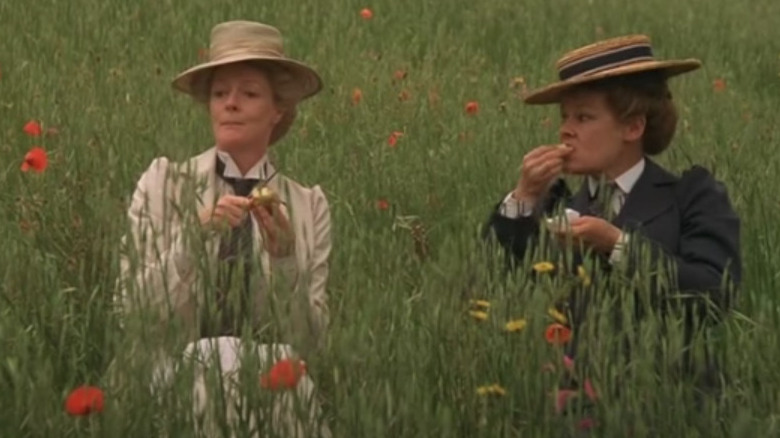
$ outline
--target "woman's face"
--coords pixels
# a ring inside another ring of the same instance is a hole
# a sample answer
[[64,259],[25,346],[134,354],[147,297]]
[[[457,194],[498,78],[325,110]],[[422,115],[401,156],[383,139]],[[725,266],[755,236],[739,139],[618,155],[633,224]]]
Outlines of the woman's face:
[[572,147],[572,151],[567,157],[564,169],[565,173],[594,175],[605,173],[613,178],[629,168],[642,155],[640,142],[645,123],[622,123],[617,119],[608,105],[604,94],[600,92],[581,90],[565,95],[561,100],[560,106],[561,112],[560,141]]
[[267,148],[271,133],[283,114],[276,105],[271,85],[266,75],[259,70],[245,63],[237,63],[219,67],[214,73],[212,80],[209,99],[209,106],[213,131],[217,147],[229,153],[254,148]]

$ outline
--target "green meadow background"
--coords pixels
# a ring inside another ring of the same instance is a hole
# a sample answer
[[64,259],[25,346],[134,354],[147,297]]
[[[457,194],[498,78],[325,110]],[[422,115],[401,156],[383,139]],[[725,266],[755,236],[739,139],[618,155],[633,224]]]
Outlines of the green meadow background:
[[[114,437],[191,436],[186,397],[154,401],[145,393],[150,378],[137,363],[152,363],[136,332],[121,329],[111,306],[126,208],[138,177],[157,155],[182,160],[212,146],[207,113],[170,88],[170,79],[196,62],[214,24],[233,18],[273,23],[285,34],[287,53],[316,67],[326,82],[321,94],[300,106],[300,116],[290,134],[272,150],[283,172],[306,185],[321,184],[331,204],[334,244],[329,288],[332,323],[326,350],[308,361],[335,437],[562,436],[573,422],[555,416],[550,394],[561,376],[540,371],[545,362],[560,363],[560,351],[544,342],[547,300],[543,286],[530,287],[522,278],[507,284],[496,281],[480,248],[479,231],[493,206],[514,186],[522,156],[534,146],[557,141],[556,107],[526,107],[520,99],[524,84],[531,89],[554,79],[554,62],[565,51],[603,37],[644,32],[652,37],[657,57],[699,57],[703,69],[672,81],[681,119],[674,145],[659,161],[678,173],[696,162],[708,167],[729,186],[731,199],[743,220],[744,283],[737,314],[718,330],[730,380],[719,409],[696,409],[689,384],[653,382],[647,374],[622,382],[622,398],[602,398],[597,436],[700,436],[780,436],[780,226],[780,204],[777,200],[780,90],[780,3],[774,0],[652,0],[629,2],[616,0],[368,1],[215,0],[110,2],[92,0],[0,2],[0,406],[0,437]],[[81,384],[99,385],[106,393],[106,411],[88,418],[69,418],[62,405],[70,389]],[[50,165],[43,174],[21,173],[19,167],[27,150],[37,144],[49,151]],[[468,317],[468,298],[490,299],[489,319],[480,323]],[[21,128],[33,118],[52,131],[40,138],[26,137]],[[609,370],[593,374],[595,386],[606,394],[617,382]],[[480,397],[475,388],[496,383],[507,389],[504,397]],[[504,321],[525,317],[529,325],[520,333],[502,333]],[[419,258],[414,243],[421,232],[427,236],[428,255]],[[656,351],[649,347],[634,365],[644,370]],[[604,332],[593,347],[595,357],[612,334]],[[479,113],[470,116],[463,110],[468,101],[478,101]],[[386,141],[393,131],[404,132],[394,149]],[[371,21],[360,18],[362,7],[374,11]],[[352,102],[355,87],[363,92],[359,105]],[[130,375],[130,379],[111,380],[112,373]],[[655,346],[660,339],[648,335],[646,345]]]

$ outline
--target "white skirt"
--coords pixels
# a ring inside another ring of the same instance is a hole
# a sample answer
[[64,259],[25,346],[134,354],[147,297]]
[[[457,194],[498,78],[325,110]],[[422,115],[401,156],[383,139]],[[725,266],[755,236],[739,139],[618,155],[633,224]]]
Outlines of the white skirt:
[[[277,389],[262,388],[261,382],[267,382],[267,373],[275,363],[284,360],[296,360],[296,356],[291,346],[283,344],[242,344],[241,339],[233,337],[203,338],[187,345],[182,356],[184,366],[192,364],[195,378],[193,384],[193,412],[197,436],[212,437],[224,437],[221,426],[226,424],[230,430],[230,437],[246,436],[259,438],[269,436],[297,438],[308,437],[331,437],[331,433],[324,421],[313,381],[305,372],[296,379],[297,383],[282,385]],[[243,395],[239,380],[242,363],[248,360],[262,372],[256,376],[252,376],[250,381],[257,385],[258,391],[271,393],[268,399],[271,406],[252,406]],[[153,392],[171,381],[178,366],[171,360],[158,366],[152,380]],[[215,376],[222,384],[207,385],[207,376]]]

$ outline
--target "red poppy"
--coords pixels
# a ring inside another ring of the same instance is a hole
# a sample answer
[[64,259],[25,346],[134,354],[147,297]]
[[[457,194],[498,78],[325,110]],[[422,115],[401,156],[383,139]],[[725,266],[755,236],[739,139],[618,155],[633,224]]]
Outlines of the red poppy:
[[30,120],[24,125],[23,130],[26,134],[33,137],[39,137],[42,133],[42,129],[40,123],[34,120]]
[[383,198],[376,201],[376,205],[377,209],[382,210],[388,210],[390,206],[389,202],[385,199]]
[[399,138],[403,136],[403,132],[397,131],[395,131],[391,133],[391,134],[388,138],[387,142],[390,147],[395,147]]
[[410,99],[410,93],[406,90],[404,89],[403,91],[402,89],[398,96],[398,100],[404,102],[402,101],[406,101]]
[[569,371],[573,371],[574,367],[574,362],[572,358],[567,355],[564,355],[563,359],[564,367]]
[[393,75],[394,80],[400,81],[401,80],[405,79],[407,75],[407,73],[405,70],[399,69],[394,72]]
[[577,428],[579,430],[589,430],[595,427],[596,426],[596,422],[590,417],[586,417],[578,421]]
[[557,391],[556,398],[556,404],[555,409],[558,414],[563,412],[569,400],[573,398],[577,397],[577,391],[573,390],[566,390],[562,389]]
[[299,381],[306,372],[306,367],[303,361],[284,359],[274,364],[271,368],[268,373],[261,376],[261,387],[272,390],[287,389],[292,389],[296,387]]
[[473,138],[473,134],[467,131],[463,132],[458,133],[458,137],[459,141],[465,142],[469,141]]
[[23,234],[28,234],[34,231],[35,225],[31,222],[24,219],[23,219],[19,221],[19,227]]
[[567,327],[561,324],[557,323],[553,323],[548,326],[545,332],[545,337],[548,343],[559,345],[565,344],[569,342],[571,338],[571,330]]
[[595,401],[596,401],[598,397],[592,384],[590,380],[586,378],[583,385],[583,389],[586,394],[590,400]]
[[477,114],[479,110],[479,106],[477,102],[475,101],[469,101],[465,106],[465,110],[467,114],[472,115],[473,115]]
[[716,92],[721,92],[725,90],[726,88],[726,82],[725,80],[721,78],[716,78],[718,79],[714,79],[712,83],[713,89]]
[[365,8],[360,11],[360,15],[364,20],[368,20],[372,19],[373,15],[373,14],[372,10],[368,8]]
[[353,105],[356,105],[360,103],[362,99],[363,95],[362,90],[359,88],[354,88],[353,90],[352,97],[352,101]]
[[40,147],[36,146],[28,151],[21,166],[21,170],[24,172],[31,170],[38,172],[43,172],[46,168],[48,164],[48,159],[46,151]]
[[80,386],[72,391],[68,396],[65,403],[66,412],[70,415],[75,416],[85,416],[93,413],[102,412],[104,405],[104,396],[101,389],[93,386]]

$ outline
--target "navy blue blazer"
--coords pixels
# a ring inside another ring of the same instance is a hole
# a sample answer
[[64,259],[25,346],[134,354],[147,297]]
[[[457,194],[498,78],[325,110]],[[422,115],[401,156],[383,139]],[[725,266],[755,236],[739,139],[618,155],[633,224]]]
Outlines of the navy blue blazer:
[[[653,284],[663,284],[677,292],[697,298],[708,298],[709,309],[726,310],[732,306],[741,280],[740,219],[732,207],[726,188],[701,166],[694,166],[677,177],[646,157],[645,169],[626,199],[623,207],[611,223],[629,234],[631,240],[622,256],[628,257],[627,274],[631,274],[640,263],[666,263],[674,267],[666,279],[655,278]],[[484,238],[494,238],[507,252],[512,261],[522,261],[526,252],[539,238],[541,214],[551,214],[562,204],[582,213],[586,212],[589,196],[587,184],[583,183],[579,191],[573,195],[563,180],[559,180],[539,203],[533,216],[510,219],[502,216],[498,211],[500,203],[496,205],[484,229]],[[604,253],[602,266],[609,270],[608,255]],[[650,260],[642,259],[649,253]],[[650,251],[639,251],[647,247]]]

